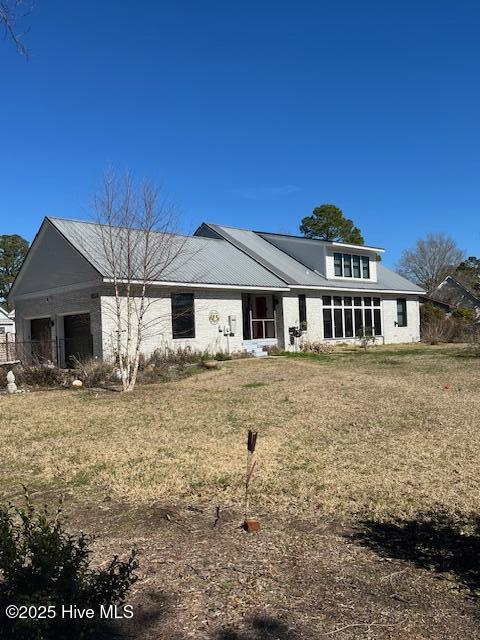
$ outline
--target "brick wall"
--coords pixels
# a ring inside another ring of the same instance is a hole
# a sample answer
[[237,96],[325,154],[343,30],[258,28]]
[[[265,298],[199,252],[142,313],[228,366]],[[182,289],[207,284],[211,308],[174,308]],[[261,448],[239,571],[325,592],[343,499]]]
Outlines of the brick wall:
[[[381,340],[385,343],[403,343],[418,342],[420,338],[420,324],[418,296],[394,295],[379,295],[382,301],[382,326],[383,336]],[[324,339],[323,332],[322,295],[343,295],[337,291],[328,291],[314,292],[306,290],[295,293],[290,292],[283,295],[283,322],[285,334],[287,338],[286,349],[294,349],[288,343],[288,326],[299,326],[299,314],[298,293],[304,293],[306,297],[307,318],[308,328],[302,338],[311,341],[320,341]],[[403,297],[407,299],[407,327],[398,327],[394,325],[397,319],[397,297]],[[349,292],[345,290],[345,295],[376,295],[371,293]],[[355,342],[355,339],[338,339],[342,342]]]
[[[148,299],[148,310],[145,317],[145,322],[147,326],[142,346],[142,353],[149,354],[157,348],[174,348],[190,346],[194,350],[208,351],[213,354],[220,351],[227,352],[241,351],[243,338],[242,323],[242,310],[241,291],[206,290],[192,289],[194,296],[195,320],[195,338],[187,339],[173,339],[172,332],[171,307],[170,291],[159,292],[157,296]],[[103,327],[103,341],[105,353],[111,354],[115,350],[116,330],[117,326],[115,318],[115,301],[111,295],[102,295],[101,300]],[[236,320],[236,334],[232,337],[226,336],[219,329],[227,325],[229,321],[229,316],[234,316]],[[212,311],[218,312],[219,320],[217,324],[211,323],[209,317]]]

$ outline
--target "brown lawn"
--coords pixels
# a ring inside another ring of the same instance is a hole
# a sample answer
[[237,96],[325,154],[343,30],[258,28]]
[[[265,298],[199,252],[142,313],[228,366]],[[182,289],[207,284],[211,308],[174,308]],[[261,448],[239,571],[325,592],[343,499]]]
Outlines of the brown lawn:
[[[140,552],[140,578],[131,597],[136,607],[135,623],[119,630],[139,638],[199,638],[225,640],[296,640],[300,638],[479,638],[477,592],[480,587],[480,544],[476,518],[480,508],[480,358],[471,358],[463,346],[376,348],[367,353],[347,351],[320,358],[287,357],[226,362],[220,371],[205,372],[177,382],[141,387],[132,396],[106,391],[47,391],[0,398],[0,487],[4,500],[19,498],[21,483],[27,484],[38,501],[52,501],[64,493],[72,529],[84,528],[97,535],[98,557],[136,545]],[[241,531],[246,432],[250,428],[258,430],[258,466],[253,481],[252,506],[264,525],[261,533],[252,536]],[[214,527],[217,506],[221,518]]]

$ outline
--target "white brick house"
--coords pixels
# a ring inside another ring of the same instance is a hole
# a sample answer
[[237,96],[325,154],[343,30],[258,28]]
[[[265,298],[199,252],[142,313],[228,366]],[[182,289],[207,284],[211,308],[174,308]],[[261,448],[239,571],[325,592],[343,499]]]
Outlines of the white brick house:
[[[419,297],[425,292],[376,261],[383,249],[314,240],[292,236],[257,232],[203,223],[194,235],[183,239],[186,257],[150,287],[149,331],[143,344],[143,352],[148,353],[158,348],[190,345],[194,349],[210,352],[252,350],[267,344],[276,344],[283,349],[296,348],[299,339],[351,342],[363,327],[371,330],[380,344],[419,341]],[[10,293],[9,299],[15,306],[18,343],[26,345],[39,356],[67,364],[71,356],[107,357],[112,355],[117,328],[112,315],[112,295],[111,274],[103,256],[97,225],[93,223],[45,217]]]

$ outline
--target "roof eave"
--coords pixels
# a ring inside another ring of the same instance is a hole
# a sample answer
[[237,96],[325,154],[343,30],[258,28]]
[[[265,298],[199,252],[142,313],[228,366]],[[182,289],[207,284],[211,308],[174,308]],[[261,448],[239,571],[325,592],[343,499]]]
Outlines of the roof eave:
[[333,247],[345,248],[359,250],[363,250],[370,251],[378,253],[386,253],[384,248],[353,244],[340,242],[336,241],[333,241],[328,243]]

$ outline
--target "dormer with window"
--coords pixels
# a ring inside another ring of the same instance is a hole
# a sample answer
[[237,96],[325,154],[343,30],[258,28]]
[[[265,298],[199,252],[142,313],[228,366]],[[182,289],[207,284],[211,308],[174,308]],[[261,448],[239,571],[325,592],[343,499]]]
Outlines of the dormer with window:
[[350,280],[354,282],[360,281],[377,282],[377,254],[384,251],[382,249],[332,242],[329,246],[326,253],[326,277],[329,279],[335,279]]

